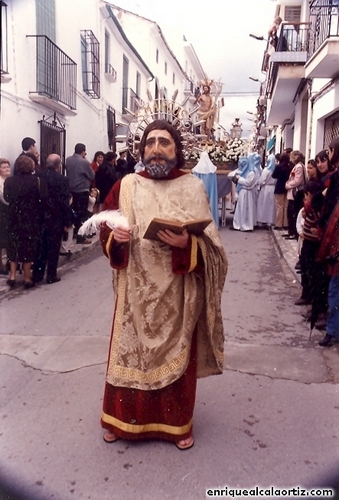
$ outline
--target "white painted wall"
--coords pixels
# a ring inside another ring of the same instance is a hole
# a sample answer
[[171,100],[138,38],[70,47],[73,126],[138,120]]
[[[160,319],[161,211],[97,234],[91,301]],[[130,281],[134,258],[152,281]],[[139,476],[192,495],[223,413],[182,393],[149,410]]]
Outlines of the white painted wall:
[[[167,97],[171,99],[175,91],[178,90],[178,95],[176,101],[179,103],[183,102],[185,96],[184,92],[187,80],[183,70],[196,84],[205,77],[204,73],[193,49],[187,50],[189,43],[184,41],[182,33],[176,32],[172,26],[170,30],[166,26],[161,28],[161,34],[158,26],[155,22],[121,9],[113,8],[114,12],[124,30],[128,37],[144,59],[146,63],[156,77],[155,81],[150,84],[150,89],[153,99],[155,96],[155,85],[157,80],[159,88],[164,87],[167,89]],[[192,108],[192,102],[188,102],[185,108],[188,110]],[[158,63],[156,60],[156,52],[158,49]],[[165,72],[165,61],[167,64],[167,75]],[[173,73],[175,76],[175,81],[173,84]]]

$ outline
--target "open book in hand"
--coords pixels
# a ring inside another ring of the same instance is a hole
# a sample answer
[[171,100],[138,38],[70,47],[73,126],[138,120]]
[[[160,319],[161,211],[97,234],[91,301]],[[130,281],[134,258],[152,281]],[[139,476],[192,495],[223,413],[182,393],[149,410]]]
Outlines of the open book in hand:
[[189,234],[200,235],[208,225],[212,222],[211,218],[206,219],[202,219],[190,220],[183,223],[173,220],[166,219],[154,218],[150,223],[143,237],[144,239],[159,240],[157,233],[161,230],[165,230],[167,229],[177,234],[181,234],[186,228]]

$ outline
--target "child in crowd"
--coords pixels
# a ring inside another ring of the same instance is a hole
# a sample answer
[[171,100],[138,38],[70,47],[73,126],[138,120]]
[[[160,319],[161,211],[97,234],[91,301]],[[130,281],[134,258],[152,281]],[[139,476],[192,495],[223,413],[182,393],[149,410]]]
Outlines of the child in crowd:
[[94,207],[99,198],[99,191],[97,188],[93,187],[92,187],[90,191],[88,203],[87,212],[88,218],[92,216],[94,212]]
[[[89,219],[95,212],[95,207],[99,200],[99,191],[96,187],[92,187],[90,191],[88,203],[87,214]],[[93,237],[96,233],[95,232],[86,236],[88,237],[89,238]]]
[[301,297],[295,303],[295,305],[304,305],[309,304],[315,299],[315,295],[317,272],[316,256],[319,248],[320,242],[319,236],[318,221],[321,211],[321,207],[319,201],[322,198],[318,196],[321,192],[321,183],[311,178],[306,184],[303,190],[304,194],[304,206],[302,210],[302,215],[304,219],[302,234],[303,242],[300,255],[301,276],[302,292]]
[[317,164],[315,160],[311,159],[310,159],[307,164],[307,166],[306,168],[308,180],[320,180],[320,177],[319,172],[317,168]]
[[69,199],[70,211],[70,219],[72,223],[72,226],[64,230],[60,251],[60,255],[71,257],[72,253],[70,249],[71,246],[73,242],[74,223],[76,219],[76,215],[74,211],[71,207],[73,200],[73,198],[71,194]]

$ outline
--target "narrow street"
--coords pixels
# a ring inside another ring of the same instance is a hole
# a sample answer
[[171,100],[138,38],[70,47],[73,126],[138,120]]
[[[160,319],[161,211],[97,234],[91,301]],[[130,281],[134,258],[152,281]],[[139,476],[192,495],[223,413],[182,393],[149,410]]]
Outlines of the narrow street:
[[123,441],[107,445],[102,439],[100,416],[113,305],[113,297],[109,265],[98,247],[63,267],[60,273],[62,282],[52,285],[41,285],[30,291],[18,290],[1,296],[0,336],[1,406],[0,456],[1,478],[23,489],[30,500],[55,500],[84,499],[107,500],[204,499],[208,488],[270,486],[283,488],[314,485],[339,458],[339,348],[323,349],[317,345],[323,333],[315,329],[309,341],[309,328],[300,315],[304,309],[293,305],[300,292],[298,283],[277,250],[271,232],[263,230],[246,233],[229,231],[229,226],[220,229],[229,260],[229,270],[223,297],[226,361],[224,375],[199,380],[194,423],[195,447],[183,454],[172,443],[154,442],[131,443]]

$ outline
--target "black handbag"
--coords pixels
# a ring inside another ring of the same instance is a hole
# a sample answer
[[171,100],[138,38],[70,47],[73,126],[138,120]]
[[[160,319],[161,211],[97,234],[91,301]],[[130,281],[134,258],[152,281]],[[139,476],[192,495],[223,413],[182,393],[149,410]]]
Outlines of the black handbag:
[[292,191],[292,195],[294,200],[295,200],[301,196],[302,195],[303,195],[304,184],[302,184],[298,186],[293,188]]

